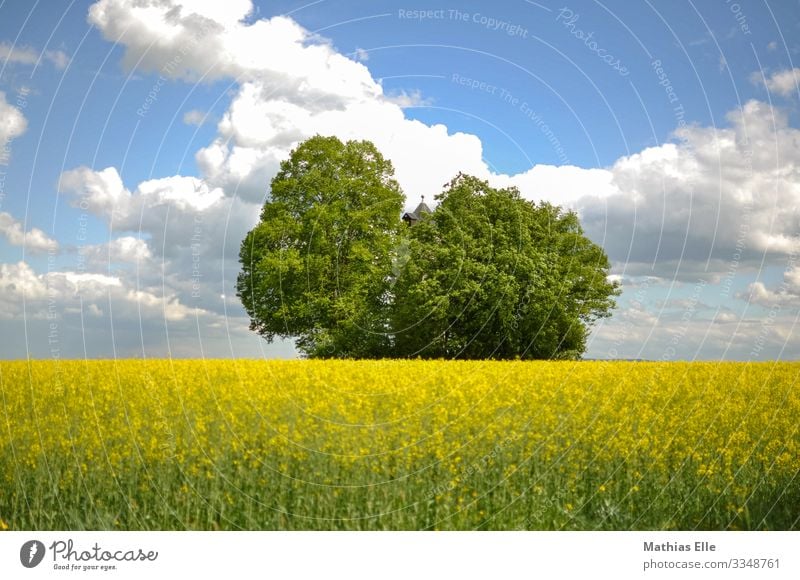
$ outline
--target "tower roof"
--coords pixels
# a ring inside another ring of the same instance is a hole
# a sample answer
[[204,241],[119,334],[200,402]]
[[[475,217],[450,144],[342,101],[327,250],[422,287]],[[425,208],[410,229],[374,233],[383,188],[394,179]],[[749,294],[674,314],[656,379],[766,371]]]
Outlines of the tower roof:
[[422,212],[423,213],[432,213],[429,207],[422,201],[413,212],[417,217],[417,218],[421,217]]
[[431,209],[424,203],[424,196],[422,196],[422,200],[415,210],[412,212],[407,212],[403,214],[402,219],[411,225],[420,220],[423,214],[428,214],[432,213]]

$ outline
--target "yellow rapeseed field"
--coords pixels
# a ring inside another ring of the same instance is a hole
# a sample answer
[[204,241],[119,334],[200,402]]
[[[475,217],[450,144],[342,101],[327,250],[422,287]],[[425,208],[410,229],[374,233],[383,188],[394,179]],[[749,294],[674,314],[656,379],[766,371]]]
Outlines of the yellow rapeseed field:
[[0,362],[1,427],[0,436],[0,529],[797,529],[800,525],[800,363],[463,362],[459,361],[125,361]]

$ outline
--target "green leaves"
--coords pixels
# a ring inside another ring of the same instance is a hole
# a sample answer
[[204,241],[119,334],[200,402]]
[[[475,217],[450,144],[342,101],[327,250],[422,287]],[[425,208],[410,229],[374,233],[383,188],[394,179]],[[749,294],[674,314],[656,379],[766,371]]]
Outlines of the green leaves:
[[237,291],[251,319],[251,327],[269,340],[279,337],[297,339],[298,346],[309,356],[362,357],[387,356],[386,314],[381,309],[381,296],[386,292],[392,266],[391,250],[396,244],[402,224],[400,220],[403,196],[393,176],[393,166],[368,142],[341,142],[337,138],[316,136],[306,141],[294,150],[271,183],[272,198],[263,207],[260,222],[243,241],[240,253],[242,268],[237,285]]
[[583,352],[589,325],[598,318],[609,314],[619,289],[607,281],[609,262],[603,250],[585,237],[575,214],[545,203],[537,205],[523,199],[515,188],[496,189],[475,177],[459,174],[437,198],[439,205],[410,227],[400,221],[403,197],[391,165],[371,143],[316,136],[297,146],[271,183],[272,198],[262,208],[261,221],[244,239],[240,253],[242,268],[236,289],[251,319],[251,328],[268,340],[292,337],[304,354],[314,357],[575,358]]
[[547,204],[536,205],[524,200],[516,189],[495,189],[474,177],[459,174],[437,198],[440,202],[432,216],[409,231],[411,252],[408,262],[397,282],[393,319],[395,330],[395,354],[403,356],[478,358],[575,358],[583,352],[589,324],[597,317],[606,316],[614,304],[615,286],[606,281],[609,263],[603,250],[584,237],[576,215]]

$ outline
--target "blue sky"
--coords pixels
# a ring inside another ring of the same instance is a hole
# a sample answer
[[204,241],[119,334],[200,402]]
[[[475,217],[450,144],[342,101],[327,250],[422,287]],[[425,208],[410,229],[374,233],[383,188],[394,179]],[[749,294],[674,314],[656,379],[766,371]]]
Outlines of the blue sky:
[[800,268],[796,264],[800,226],[800,91],[800,2],[504,2],[415,3],[377,2],[135,2],[127,0],[77,1],[61,5],[15,0],[0,3],[0,324],[15,340],[4,341],[1,357],[214,356],[295,356],[291,343],[266,344],[247,330],[247,320],[233,293],[240,239],[254,223],[278,164],[300,140],[318,132],[373,140],[394,163],[410,207],[433,195],[458,171],[472,172],[498,185],[516,185],[529,199],[546,199],[577,210],[589,236],[606,248],[624,290],[616,314],[593,330],[588,358],[794,360],[800,346],[795,328],[800,302]]

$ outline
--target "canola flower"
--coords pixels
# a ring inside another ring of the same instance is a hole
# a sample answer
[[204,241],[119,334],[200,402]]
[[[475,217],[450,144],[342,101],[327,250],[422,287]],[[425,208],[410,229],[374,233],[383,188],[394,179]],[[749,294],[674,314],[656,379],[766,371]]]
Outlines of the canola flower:
[[800,365],[793,363],[639,363],[605,362],[126,360],[120,361],[0,362],[0,527],[14,529],[800,529]]

